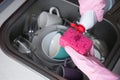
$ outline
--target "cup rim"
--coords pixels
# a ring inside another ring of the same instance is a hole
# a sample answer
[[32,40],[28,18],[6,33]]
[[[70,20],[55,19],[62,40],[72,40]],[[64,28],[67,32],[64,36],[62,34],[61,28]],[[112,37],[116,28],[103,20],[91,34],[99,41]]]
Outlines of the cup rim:
[[[58,33],[52,38],[52,40],[49,47],[49,56],[51,53],[50,54],[51,50],[50,49],[52,48],[50,48],[52,45],[53,38],[55,41],[56,36],[58,36],[60,40],[61,35],[62,34]],[[54,53],[55,55],[49,57],[52,58],[53,58],[58,54],[61,47],[58,42],[58,47],[56,52]]]
[[[46,50],[44,49],[44,41],[49,35],[52,35],[52,33],[54,33],[54,37],[57,34],[57,31],[54,31],[49,33],[42,39],[41,46],[42,46],[42,49],[45,54],[46,55],[48,56],[49,55],[49,50],[47,54]],[[48,50],[50,45],[48,45]],[[51,40],[50,40],[50,43],[51,43]],[[52,39],[52,38],[51,39]],[[48,55],[47,55],[48,54]]]

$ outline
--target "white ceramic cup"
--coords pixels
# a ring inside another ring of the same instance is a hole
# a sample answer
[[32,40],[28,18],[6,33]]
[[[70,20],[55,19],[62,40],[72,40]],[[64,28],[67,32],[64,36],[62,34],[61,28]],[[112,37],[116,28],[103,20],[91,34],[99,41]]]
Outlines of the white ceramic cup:
[[49,51],[49,47],[51,43],[52,39],[57,33],[57,31],[54,31],[50,33],[45,36],[42,41],[42,49],[44,53],[48,56]]
[[[38,17],[38,18],[37,22],[39,27],[43,28],[44,27],[50,26],[51,25],[62,24],[62,20],[60,16],[59,10],[55,7],[51,7],[49,11],[50,12],[44,12],[46,11],[41,12],[41,13]],[[56,13],[55,15],[53,12],[54,10]]]
[[59,42],[59,38],[60,40],[61,35],[62,34],[58,33],[52,38],[49,49],[49,55],[50,57],[54,57],[56,53],[60,47]]
[[56,59],[64,59],[69,57],[69,56],[63,47],[61,47],[59,43],[60,43],[59,40],[60,42],[60,37],[63,36],[59,33],[58,33],[52,38],[49,48],[49,57]]

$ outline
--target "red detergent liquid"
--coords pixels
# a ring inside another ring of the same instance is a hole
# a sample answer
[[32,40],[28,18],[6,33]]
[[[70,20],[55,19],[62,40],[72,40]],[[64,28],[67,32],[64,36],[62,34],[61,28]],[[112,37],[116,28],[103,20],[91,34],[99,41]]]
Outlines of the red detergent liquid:
[[87,55],[87,54],[90,50],[92,46],[93,43],[92,40],[80,33],[74,29],[73,28],[69,28],[63,35],[60,39],[60,44],[62,47],[69,46],[76,50],[78,53],[85,55]]

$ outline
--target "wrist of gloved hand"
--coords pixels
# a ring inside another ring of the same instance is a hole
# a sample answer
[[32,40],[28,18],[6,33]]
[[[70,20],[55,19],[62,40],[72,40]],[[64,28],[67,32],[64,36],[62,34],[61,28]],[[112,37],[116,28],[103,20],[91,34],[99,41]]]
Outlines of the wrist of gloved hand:
[[91,28],[95,25],[97,21],[96,16],[93,10],[90,10],[86,12],[82,15],[81,16],[80,21],[77,23],[83,25],[85,28],[87,30]]
[[87,12],[87,11],[92,10],[95,12],[97,18],[97,22],[98,20],[99,22],[103,20],[104,10],[106,4],[106,0],[78,0],[80,6],[79,9],[81,15],[82,15]]
[[68,46],[66,46],[65,49],[66,51],[70,56],[74,63],[83,73],[87,75],[90,80],[117,80],[119,78],[118,75],[115,74],[110,71],[104,67],[104,65],[96,58],[90,54],[91,55],[85,56],[80,54],[70,47]]
[[118,75],[113,73],[109,70],[102,66],[98,66],[100,67],[95,69],[94,67],[95,71],[95,72],[90,73],[92,74],[87,74],[87,76],[88,76],[90,80],[118,80],[119,78],[119,76]]

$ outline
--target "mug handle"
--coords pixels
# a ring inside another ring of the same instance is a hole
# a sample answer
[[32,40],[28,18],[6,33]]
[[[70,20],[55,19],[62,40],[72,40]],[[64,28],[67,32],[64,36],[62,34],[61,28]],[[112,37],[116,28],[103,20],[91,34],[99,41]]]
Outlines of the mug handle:
[[59,10],[55,7],[51,7],[49,11],[50,14],[53,14],[54,9],[55,10],[58,17],[60,17],[60,15]]
[[66,67],[67,67],[67,62],[70,60],[66,58],[64,61],[64,62],[63,66]]

